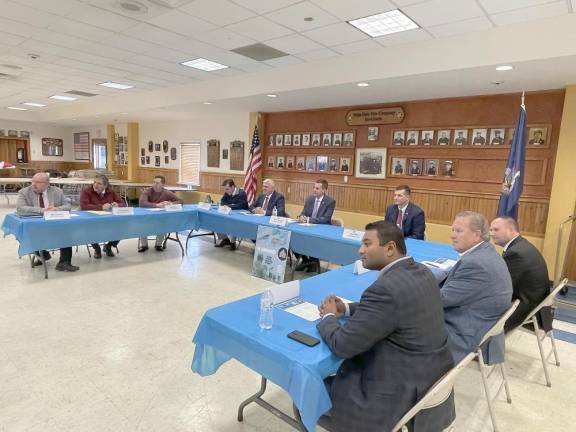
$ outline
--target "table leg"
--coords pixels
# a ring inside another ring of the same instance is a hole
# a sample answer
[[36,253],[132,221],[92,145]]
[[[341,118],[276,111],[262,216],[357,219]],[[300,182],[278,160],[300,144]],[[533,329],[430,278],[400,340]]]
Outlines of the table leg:
[[165,248],[168,240],[170,240],[176,242],[177,242],[180,247],[182,255],[183,258],[185,255],[184,247],[183,246],[179,238],[178,232],[175,232],[175,238],[172,237],[171,238],[170,233],[165,237],[163,244],[163,248]]
[[35,257],[41,261],[44,269],[44,275],[45,279],[48,279],[48,274],[46,261],[44,260],[43,255],[41,252],[40,255],[34,255],[36,254],[29,255],[31,268],[33,268],[34,259]]
[[185,244],[185,250],[187,255],[188,247],[188,243],[189,239],[197,237],[213,235],[215,240],[215,233],[213,232],[202,233],[194,234],[194,230],[190,230],[190,231],[187,236]]

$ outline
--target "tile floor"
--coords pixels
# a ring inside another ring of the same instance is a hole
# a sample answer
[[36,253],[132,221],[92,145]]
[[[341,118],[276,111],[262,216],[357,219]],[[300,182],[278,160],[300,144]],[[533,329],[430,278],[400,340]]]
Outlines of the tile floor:
[[[188,257],[182,261],[177,247],[173,244],[163,253],[150,250],[144,254],[136,253],[136,240],[121,241],[119,256],[98,261],[89,258],[84,247],[74,254],[73,263],[82,268],[75,274],[54,272],[55,258],[50,263],[50,279],[44,280],[41,268],[30,270],[27,258],[18,259],[16,240],[9,236],[0,241],[0,432],[113,432],[136,431],[174,432],[289,431],[290,427],[257,406],[247,407],[244,423],[236,422],[236,405],[259,388],[259,376],[235,361],[228,362],[215,375],[204,378],[192,373],[190,368],[194,347],[191,340],[204,311],[211,307],[256,293],[269,283],[250,276],[252,256],[246,245],[236,252],[214,248],[207,237],[190,242]],[[550,366],[553,388],[545,386],[535,341],[528,334],[516,333],[509,339],[507,367],[514,404],[508,405],[501,396],[495,407],[503,432],[573,431],[572,417],[576,406],[576,345],[558,341],[562,367]],[[476,432],[492,430],[483,396],[479,374],[474,365],[463,373],[457,384],[457,431]],[[286,393],[272,384],[267,399],[288,411],[292,405]],[[0,201],[0,220],[12,209]],[[561,323],[563,330],[576,333],[576,325]]]

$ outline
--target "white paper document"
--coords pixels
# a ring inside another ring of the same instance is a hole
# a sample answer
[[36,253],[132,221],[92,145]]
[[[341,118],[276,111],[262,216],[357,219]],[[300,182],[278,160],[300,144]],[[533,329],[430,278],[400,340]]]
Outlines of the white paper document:
[[422,261],[422,265],[423,264],[429,267],[440,269],[445,271],[449,271],[456,263],[458,261],[454,260],[445,258],[439,258],[433,261]]
[[277,306],[285,311],[304,319],[310,321],[315,321],[321,318],[318,310],[318,306],[311,303],[307,302],[300,298],[295,298],[288,301]]

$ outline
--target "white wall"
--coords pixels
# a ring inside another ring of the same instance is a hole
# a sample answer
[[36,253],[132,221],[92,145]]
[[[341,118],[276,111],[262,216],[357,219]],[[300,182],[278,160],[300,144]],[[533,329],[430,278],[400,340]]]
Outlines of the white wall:
[[[154,169],[154,155],[160,155],[162,160],[161,168],[180,169],[180,143],[198,140],[201,142],[201,171],[232,173],[240,173],[244,171],[231,171],[229,165],[230,159],[222,160],[222,150],[227,148],[229,153],[230,141],[241,140],[245,142],[245,168],[248,162],[251,139],[249,135],[249,112],[236,114],[222,115],[207,119],[194,119],[182,121],[156,122],[141,122],[139,126],[139,134],[140,148],[145,148],[145,154],[151,157],[151,165],[143,165]],[[206,148],[208,139],[220,139],[220,168],[207,168]],[[149,140],[162,144],[163,140],[168,140],[169,148],[176,147],[177,151],[177,161],[170,160],[168,165],[164,165],[164,155],[170,156],[170,150],[167,154],[162,150],[158,152],[148,152],[148,144]]]

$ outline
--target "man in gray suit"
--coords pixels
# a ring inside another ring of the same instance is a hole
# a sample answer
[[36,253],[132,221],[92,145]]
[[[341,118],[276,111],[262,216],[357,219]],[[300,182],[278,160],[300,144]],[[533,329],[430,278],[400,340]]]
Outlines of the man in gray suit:
[[[54,211],[60,210],[65,211],[71,209],[70,200],[64,196],[63,191],[57,187],[49,185],[50,179],[47,173],[37,173],[32,178],[31,186],[26,187],[20,190],[18,194],[17,205],[17,214],[21,216],[27,216],[42,215],[47,211]],[[80,268],[71,264],[72,252],[72,247],[60,248],[60,259],[55,268],[59,271],[65,271],[74,272]],[[35,252],[36,257],[31,265],[36,266],[42,265],[41,254],[44,261],[51,259],[51,254],[44,250]]]
[[[326,380],[332,402],[332,410],[320,419],[319,425],[331,431],[389,432],[400,418],[422,397],[432,384],[453,367],[453,361],[447,345],[447,335],[439,292],[435,277],[427,268],[406,255],[406,248],[403,234],[394,224],[378,221],[367,225],[359,252],[365,268],[381,271],[377,280],[364,291],[359,303],[346,304],[333,295],[327,297],[319,307],[322,319],[317,326],[319,333],[334,354],[345,359],[335,376]],[[451,424],[455,416],[453,398],[451,397],[442,404],[432,409],[423,411],[410,423],[410,430],[420,432],[438,432]],[[338,322],[342,316],[350,316],[345,325]]]
[[[476,350],[482,338],[511,305],[512,283],[506,264],[490,242],[489,225],[483,215],[469,210],[456,215],[452,228],[451,238],[454,249],[460,253],[460,259],[449,272],[440,290],[448,334],[448,342],[455,362],[459,361],[467,354]],[[504,335],[493,338],[483,350],[489,364],[503,362],[504,348]]]

